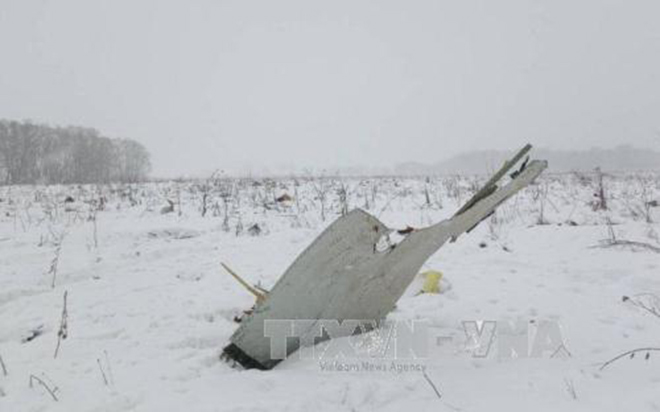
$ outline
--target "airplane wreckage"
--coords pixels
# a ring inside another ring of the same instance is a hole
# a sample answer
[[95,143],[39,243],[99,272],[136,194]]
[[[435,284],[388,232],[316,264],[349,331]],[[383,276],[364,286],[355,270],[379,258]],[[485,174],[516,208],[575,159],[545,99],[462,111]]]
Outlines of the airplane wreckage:
[[[363,320],[376,325],[391,312],[424,263],[447,241],[455,241],[462,233],[470,231],[493,213],[500,204],[527,186],[547,168],[547,161],[525,159],[519,168],[510,173],[510,181],[499,188],[497,183],[524,158],[531,148],[529,144],[524,147],[496,173],[487,182],[478,192],[449,219],[425,228],[399,231],[405,235],[396,245],[389,242],[389,235],[396,232],[365,211],[356,209],[336,220],[301,253],[269,292],[255,289],[224,265],[229,272],[257,297],[255,307],[243,318],[239,327],[230,338],[230,342],[223,350],[222,358],[236,362],[246,368],[271,369],[281,361],[284,356],[273,356],[269,338],[264,325],[270,320],[307,320],[308,329],[295,334],[301,338],[286,340],[286,357],[300,348],[301,342],[313,344],[329,338],[326,332],[317,340],[302,339],[307,332],[312,337],[324,320]],[[384,239],[386,247],[382,247]]]

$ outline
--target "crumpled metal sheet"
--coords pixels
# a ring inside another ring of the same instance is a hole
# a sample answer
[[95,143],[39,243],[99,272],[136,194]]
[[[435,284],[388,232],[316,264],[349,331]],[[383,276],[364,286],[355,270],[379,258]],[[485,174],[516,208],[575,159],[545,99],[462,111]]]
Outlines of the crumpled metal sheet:
[[[393,231],[375,217],[359,209],[355,210],[333,222],[290,266],[269,293],[266,300],[257,304],[252,314],[246,317],[230,339],[231,343],[224,351],[229,357],[248,367],[269,369],[276,365],[281,359],[271,359],[270,338],[264,334],[264,321],[271,319],[287,320],[296,319],[330,319],[342,321],[348,319],[381,321],[393,309],[422,266],[447,240],[454,239],[472,228],[494,211],[497,206],[533,181],[547,166],[546,161],[533,161],[508,184],[484,197],[469,208],[452,218],[422,229],[413,231],[397,244],[382,251],[377,246],[380,240]],[[287,354],[299,349],[300,342],[290,341],[287,346]],[[316,326],[310,323],[310,331]]]

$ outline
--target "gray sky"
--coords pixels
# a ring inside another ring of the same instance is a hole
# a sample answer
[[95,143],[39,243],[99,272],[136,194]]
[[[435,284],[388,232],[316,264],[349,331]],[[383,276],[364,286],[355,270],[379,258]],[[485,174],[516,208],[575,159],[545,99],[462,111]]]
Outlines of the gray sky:
[[205,173],[218,167],[232,172],[290,167],[319,169],[353,165],[380,166],[411,160],[434,162],[474,148],[515,148],[527,140],[540,146],[558,149],[608,147],[626,143],[646,147],[658,147],[660,127],[660,2],[656,0],[452,1],[184,1],[0,0],[0,117],[95,127],[108,136],[134,138],[151,150],[155,175]]

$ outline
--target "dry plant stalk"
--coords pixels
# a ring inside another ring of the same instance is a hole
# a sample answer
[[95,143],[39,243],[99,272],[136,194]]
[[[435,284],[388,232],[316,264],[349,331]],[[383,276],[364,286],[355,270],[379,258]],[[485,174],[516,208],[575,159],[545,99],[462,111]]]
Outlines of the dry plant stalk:
[[97,358],[97,363],[101,374],[104,382],[105,386],[109,386],[109,382],[105,373],[102,366],[101,362],[99,358]]
[[3,374],[4,376],[8,376],[8,372],[6,366],[2,357],[1,355],[0,357],[0,366],[2,369]]
[[58,358],[57,357],[62,340],[66,339],[68,336],[68,318],[67,303],[68,291],[65,291],[63,298],[63,309],[62,311],[60,327],[58,331],[58,338],[56,347],[54,355],[54,358]]
[[569,394],[574,400],[578,399],[577,393],[573,380],[567,378],[563,380],[566,386],[566,389]]
[[628,357],[631,359],[633,359],[636,353],[642,352],[646,352],[645,359],[648,361],[650,357],[650,352],[660,351],[660,347],[646,347],[642,348],[638,348],[624,352],[609,360],[603,363],[599,369],[601,371],[611,364],[623,358]]
[[57,390],[59,389],[57,387],[53,388],[51,388],[40,378],[36,376],[31,374],[29,380],[29,387],[32,388],[34,387],[33,382],[35,381],[41,385],[50,395],[54,401],[58,401],[59,400],[56,395]]
[[51,284],[51,288],[55,288],[57,274],[62,245],[66,234],[66,232],[62,232],[59,236],[57,236],[55,240],[55,244],[54,255],[50,265],[48,273],[52,276]]
[[[651,293],[644,293],[631,297],[623,296],[621,301],[630,303],[633,306],[641,309],[656,317],[660,318],[660,305],[657,304],[660,303],[660,299],[655,295]],[[647,302],[643,299],[645,298],[651,302]]]
[[440,399],[443,397],[439,391],[436,386],[430,378],[426,373],[425,371],[423,372],[422,372],[425,379],[429,384],[435,393],[439,400]]

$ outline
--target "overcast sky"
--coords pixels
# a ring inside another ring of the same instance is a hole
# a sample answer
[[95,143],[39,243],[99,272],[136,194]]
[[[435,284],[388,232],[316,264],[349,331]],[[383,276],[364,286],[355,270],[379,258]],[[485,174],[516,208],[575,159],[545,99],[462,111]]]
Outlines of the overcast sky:
[[198,174],[220,168],[233,173],[287,167],[322,169],[340,166],[381,166],[409,160],[432,162],[475,148],[516,148],[526,141],[556,149],[610,147],[627,143],[644,147],[660,147],[660,0],[450,1],[248,1],[194,0],[186,1],[0,0],[0,118],[27,119],[59,125],[73,124],[94,127],[110,137],[127,137],[140,141],[151,151],[155,175]]

